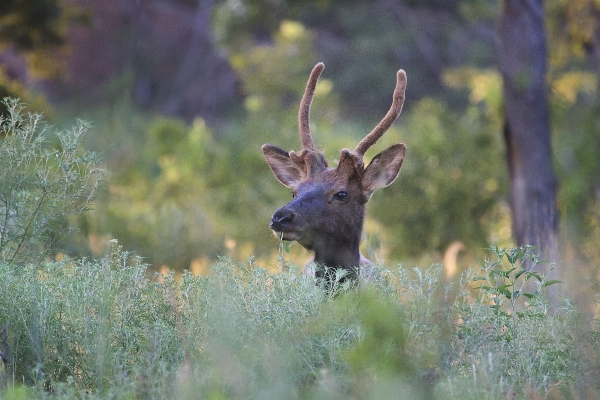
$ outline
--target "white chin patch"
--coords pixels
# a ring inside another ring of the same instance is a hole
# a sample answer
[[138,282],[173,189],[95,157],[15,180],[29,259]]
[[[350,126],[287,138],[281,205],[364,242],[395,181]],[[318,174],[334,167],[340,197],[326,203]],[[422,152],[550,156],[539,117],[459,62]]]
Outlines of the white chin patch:
[[280,239],[288,241],[294,241],[299,239],[300,237],[300,233],[291,231],[285,232],[281,232],[273,230],[272,233],[273,231],[274,236]]

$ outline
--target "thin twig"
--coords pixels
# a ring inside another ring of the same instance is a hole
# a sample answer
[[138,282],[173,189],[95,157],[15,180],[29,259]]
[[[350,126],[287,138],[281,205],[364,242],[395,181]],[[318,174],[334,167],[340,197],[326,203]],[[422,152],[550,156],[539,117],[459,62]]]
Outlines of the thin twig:
[[19,252],[21,247],[25,241],[28,232],[34,219],[41,207],[45,199],[47,192],[44,190],[41,198],[27,225],[25,230],[21,236],[21,240],[11,259],[12,260],[14,260]]

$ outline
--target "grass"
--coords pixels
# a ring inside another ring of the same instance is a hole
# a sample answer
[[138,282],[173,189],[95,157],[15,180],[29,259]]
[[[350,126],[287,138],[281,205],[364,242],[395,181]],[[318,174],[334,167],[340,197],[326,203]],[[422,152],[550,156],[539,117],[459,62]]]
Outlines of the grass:
[[600,341],[599,327],[567,304],[551,313],[541,294],[526,300],[517,315],[508,307],[496,307],[495,295],[473,287],[482,282],[480,274],[463,275],[462,285],[444,286],[439,267],[382,269],[383,281],[352,290],[340,287],[328,292],[313,279],[294,270],[283,273],[270,273],[250,260],[237,264],[225,259],[213,265],[209,276],[193,276],[186,272],[177,280],[172,273],[158,280],[148,274],[141,260],[123,251],[112,241],[110,254],[98,260],[62,260],[16,269],[7,263],[0,264],[0,325],[7,325],[8,364],[2,372],[1,398],[173,398],[177,399],[198,398],[223,399],[454,398],[493,399],[514,398],[592,398],[600,393],[597,360]]

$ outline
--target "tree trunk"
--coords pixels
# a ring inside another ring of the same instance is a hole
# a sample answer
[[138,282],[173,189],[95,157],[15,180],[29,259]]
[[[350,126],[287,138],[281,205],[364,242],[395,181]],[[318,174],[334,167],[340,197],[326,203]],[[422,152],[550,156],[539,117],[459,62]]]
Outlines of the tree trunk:
[[[556,202],[557,181],[553,168],[548,105],[546,91],[546,65],[547,51],[544,24],[544,13],[543,0],[505,0],[498,28],[498,40],[499,64],[504,83],[504,106],[505,118],[504,133],[507,146],[507,158],[511,179],[510,198],[512,218],[513,235],[518,245],[531,245],[536,246],[541,258],[556,262],[558,255],[557,245],[558,213]],[[550,264],[541,267],[542,272],[549,272]]]
[[[198,113],[198,109],[204,110],[204,117],[221,114],[221,109],[234,99],[236,88],[236,79],[235,74],[226,57],[220,53],[214,42],[211,30],[211,22],[215,4],[215,0],[200,0],[193,19],[193,26],[190,39],[185,54],[179,62],[178,70],[168,86],[163,86],[166,99],[162,108],[167,114],[182,116],[189,119],[194,118]],[[194,80],[196,85],[190,85]]]

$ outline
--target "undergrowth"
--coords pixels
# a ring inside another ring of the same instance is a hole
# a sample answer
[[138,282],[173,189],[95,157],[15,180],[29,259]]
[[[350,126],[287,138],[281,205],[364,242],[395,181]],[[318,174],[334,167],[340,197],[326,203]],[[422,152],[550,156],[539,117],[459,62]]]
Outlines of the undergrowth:
[[[295,398],[299,399],[328,398],[520,398],[528,393],[555,398],[585,398],[598,394],[597,381],[598,329],[569,306],[550,311],[541,291],[515,315],[510,308],[499,308],[489,293],[476,288],[483,276],[475,273],[464,274],[461,288],[442,285],[439,265],[424,269],[382,269],[382,281],[352,289],[340,288],[333,296],[313,278],[294,271],[273,274],[255,265],[252,259],[240,265],[225,259],[215,264],[207,277],[184,273],[179,280],[172,273],[159,280],[147,275],[146,266],[136,257],[121,250],[116,242],[111,243],[111,254],[97,260],[62,260],[19,269],[0,263],[0,325],[7,325],[7,364],[2,374],[4,396],[23,392],[26,398],[50,397],[55,398]],[[501,267],[483,263],[488,270]]]

